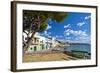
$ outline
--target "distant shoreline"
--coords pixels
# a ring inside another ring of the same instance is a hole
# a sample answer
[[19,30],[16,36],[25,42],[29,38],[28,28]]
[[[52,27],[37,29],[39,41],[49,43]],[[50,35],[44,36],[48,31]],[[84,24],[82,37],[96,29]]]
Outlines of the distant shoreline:
[[92,44],[86,43],[70,43],[70,45],[90,45]]

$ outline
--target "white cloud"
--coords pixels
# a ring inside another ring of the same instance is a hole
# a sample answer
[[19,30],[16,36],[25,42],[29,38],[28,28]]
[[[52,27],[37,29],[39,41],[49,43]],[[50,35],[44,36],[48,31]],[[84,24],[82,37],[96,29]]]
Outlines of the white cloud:
[[71,34],[68,32],[65,34],[68,36]]
[[47,34],[47,31],[44,31],[44,34]]
[[76,25],[81,26],[82,26],[86,23],[84,22],[80,22]]
[[48,24],[46,31],[47,30],[48,30],[52,28],[53,27]]
[[49,35],[51,35],[51,32],[48,32]]
[[65,25],[64,28],[67,28],[72,26],[69,24],[67,25]]
[[45,31],[39,35],[45,36],[49,36],[48,32],[46,31]]
[[90,36],[80,36],[79,39],[84,40],[86,40],[90,38]]
[[71,30],[71,29],[68,29],[64,31],[64,35],[67,36],[68,36],[72,33],[70,32]]
[[[72,39],[73,42],[80,42],[80,43],[90,43],[90,36],[86,33],[86,31],[82,31],[82,30],[72,30],[72,29],[68,29],[64,32],[64,35],[65,35],[66,39],[71,40]],[[71,37],[69,35],[73,35]],[[70,38],[72,38],[70,39]],[[68,37],[69,37],[69,38]]]
[[91,41],[90,42],[91,38],[88,34],[87,36],[80,36],[77,38],[79,42],[86,43],[90,43]]
[[64,36],[61,35],[52,36],[56,39],[60,39]]
[[70,40],[72,38],[70,37],[65,37],[66,40]]
[[47,36],[45,37],[51,38],[51,32],[43,31],[45,32],[40,35],[45,36]]
[[92,17],[90,16],[86,16],[85,19],[86,20],[90,19]]
[[60,36],[56,35],[55,38],[58,38]]
[[59,34],[59,38],[62,38],[64,36],[60,35]]
[[86,31],[78,30],[77,30],[68,29],[64,31],[64,35],[69,36],[71,34],[74,36],[87,36]]
[[74,31],[73,35],[80,36],[87,36],[86,32],[85,31],[77,30],[79,31]]
[[90,44],[91,43],[91,39],[90,36],[79,36],[77,37],[66,37],[66,40],[69,40],[69,42],[80,43],[86,43]]

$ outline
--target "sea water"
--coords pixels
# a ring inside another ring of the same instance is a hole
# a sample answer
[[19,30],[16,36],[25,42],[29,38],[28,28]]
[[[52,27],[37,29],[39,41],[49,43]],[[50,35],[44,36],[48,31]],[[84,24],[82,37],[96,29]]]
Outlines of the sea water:
[[63,49],[66,51],[70,51],[71,53],[72,50],[77,51],[82,51],[86,52],[91,53],[91,45],[89,44],[83,44],[79,43],[81,44],[70,44],[70,46],[67,46]]
[[91,57],[91,45],[89,44],[80,44],[82,43],[78,44],[80,43],[77,44],[73,43],[75,44],[70,44],[70,46],[65,46],[64,50],[68,52],[71,52],[75,54],[84,53],[84,56],[87,56],[87,59],[90,59]]

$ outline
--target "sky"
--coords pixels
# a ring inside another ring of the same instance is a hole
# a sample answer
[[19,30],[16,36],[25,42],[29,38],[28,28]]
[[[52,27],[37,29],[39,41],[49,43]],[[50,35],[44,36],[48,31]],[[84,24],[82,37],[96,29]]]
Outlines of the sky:
[[52,37],[58,39],[56,40],[61,40],[70,42],[85,43],[90,43],[91,41],[90,42],[91,38],[91,13],[83,13],[73,12],[69,12],[68,15],[63,21],[59,22],[53,21],[50,19],[47,21],[48,27],[47,28],[44,32],[40,33],[42,36]]

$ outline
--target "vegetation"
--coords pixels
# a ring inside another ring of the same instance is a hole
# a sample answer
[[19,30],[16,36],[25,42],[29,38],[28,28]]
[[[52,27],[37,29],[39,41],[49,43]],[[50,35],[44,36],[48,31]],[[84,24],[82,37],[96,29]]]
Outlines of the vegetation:
[[[23,11],[23,32],[27,34],[27,39],[26,37],[27,41],[26,43],[23,39],[23,46],[25,51],[29,46],[30,46],[32,42],[32,38],[33,38],[36,32],[42,32],[46,29],[48,25],[47,24],[47,20],[52,19],[50,20],[60,22],[69,14],[65,12],[53,12],[39,11],[24,10]],[[32,34],[31,37],[28,35]]]

